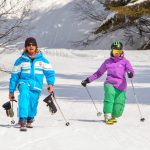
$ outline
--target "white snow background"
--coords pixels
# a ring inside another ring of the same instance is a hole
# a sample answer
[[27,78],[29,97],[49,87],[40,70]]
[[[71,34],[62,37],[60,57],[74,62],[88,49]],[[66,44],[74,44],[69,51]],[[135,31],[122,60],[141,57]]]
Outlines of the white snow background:
[[[110,51],[92,50],[78,51],[80,50],[68,50],[62,49],[58,50],[54,49],[43,50],[43,54],[51,61],[56,72],[56,83],[54,88],[56,97],[59,104],[68,121],[70,122],[70,126],[65,126],[65,122],[62,117],[59,111],[54,115],[51,115],[48,110],[45,103],[42,101],[48,94],[46,90],[46,83],[44,84],[44,88],[40,99],[37,116],[34,123],[34,128],[30,129],[26,132],[20,132],[18,128],[11,127],[11,118],[6,117],[5,111],[1,108],[0,111],[1,116],[0,123],[0,149],[15,150],[34,150],[32,149],[41,150],[49,150],[53,149],[58,150],[97,150],[101,149],[106,150],[134,150],[132,149],[141,150],[148,150],[150,147],[150,134],[149,130],[150,122],[150,100],[149,102],[150,96],[149,92],[150,88],[149,78],[150,74],[150,64],[149,59],[150,55],[150,51],[126,51],[125,55],[132,63],[136,73],[135,77],[133,80],[137,97],[139,101],[143,117],[145,117],[145,122],[140,122],[140,117],[129,79],[128,81],[127,102],[123,116],[119,119],[117,124],[109,126],[103,122],[103,116],[99,117],[96,116],[96,112],[92,103],[84,88],[80,84],[82,80],[95,71],[99,66],[109,55]],[[102,111],[103,103],[102,105],[103,97],[103,83],[105,76],[102,77],[102,78],[88,85],[88,87],[99,110]],[[0,72],[0,103],[1,105],[8,100],[8,87],[10,75],[8,73]],[[1,68],[5,68],[7,70],[11,70],[14,61],[20,56],[21,52],[17,51],[11,53],[7,51],[0,56],[1,62]],[[17,104],[14,104],[15,110],[15,120],[17,123]],[[17,99],[18,94],[17,90],[15,95]]]

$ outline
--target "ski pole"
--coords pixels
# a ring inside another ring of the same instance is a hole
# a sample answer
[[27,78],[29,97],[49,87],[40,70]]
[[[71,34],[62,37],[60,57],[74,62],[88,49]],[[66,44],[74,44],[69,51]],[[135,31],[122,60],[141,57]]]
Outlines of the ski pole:
[[101,116],[102,114],[102,112],[99,112],[93,99],[87,87],[85,85],[85,88],[90,98],[91,99],[95,109],[97,112],[97,116]]
[[12,102],[11,106],[12,104],[12,109],[11,113],[12,113],[10,117],[12,117],[11,124],[15,124],[14,116],[13,105],[13,101],[15,100],[10,101]]
[[10,117],[12,117],[11,124],[15,124],[14,116],[13,103],[13,102],[17,102],[17,100],[15,100],[15,97],[12,97],[11,103],[12,101],[11,108],[12,106],[11,110],[11,114]]
[[55,97],[54,98],[54,99],[59,110],[63,118],[66,123],[65,125],[67,126],[71,125],[70,124],[66,119],[63,112],[62,111]]
[[138,109],[141,119],[140,117],[140,120],[142,122],[146,121],[145,120],[145,119],[142,115],[141,111],[138,100],[136,95],[135,90],[132,79],[131,78],[131,83],[134,95],[135,99]]
[[[71,125],[70,124],[65,117],[65,116],[60,107],[55,97],[54,92],[52,92],[52,97],[54,100],[63,118],[66,123],[65,125],[67,126]],[[49,88],[48,89],[49,91]]]

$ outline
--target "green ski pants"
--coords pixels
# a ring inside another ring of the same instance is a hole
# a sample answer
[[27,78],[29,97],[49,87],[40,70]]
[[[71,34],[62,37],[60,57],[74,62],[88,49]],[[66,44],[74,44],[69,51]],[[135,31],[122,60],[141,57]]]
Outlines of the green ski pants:
[[104,87],[105,94],[104,95],[104,105],[103,110],[104,114],[110,114],[114,117],[120,117],[122,114],[124,109],[126,98],[126,92],[119,90],[115,88],[110,84],[105,84]]

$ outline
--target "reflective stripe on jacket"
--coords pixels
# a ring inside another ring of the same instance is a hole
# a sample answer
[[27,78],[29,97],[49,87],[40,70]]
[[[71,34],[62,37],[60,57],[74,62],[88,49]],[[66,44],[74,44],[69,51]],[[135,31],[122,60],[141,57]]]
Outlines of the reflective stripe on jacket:
[[55,79],[55,73],[50,62],[43,56],[41,52],[40,51],[32,61],[30,58],[27,54],[23,53],[22,56],[17,59],[14,65],[10,80],[9,87],[9,92],[12,93],[14,92],[17,86],[17,85],[26,83],[30,88],[32,90],[36,90],[41,91],[43,86],[43,79],[45,75],[47,83],[47,84],[51,84],[54,85]]

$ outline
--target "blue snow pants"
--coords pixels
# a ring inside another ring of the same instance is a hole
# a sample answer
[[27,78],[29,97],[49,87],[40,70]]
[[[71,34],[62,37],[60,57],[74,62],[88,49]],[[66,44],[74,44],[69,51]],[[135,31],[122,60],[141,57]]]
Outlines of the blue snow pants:
[[33,120],[37,113],[37,109],[39,97],[41,92],[37,91],[30,90],[30,87],[26,84],[20,84],[19,86],[19,90],[20,94],[18,98],[18,104],[19,102],[18,106],[19,104],[18,109],[18,113],[19,121],[23,121],[24,122],[28,121],[28,119],[32,119]]

